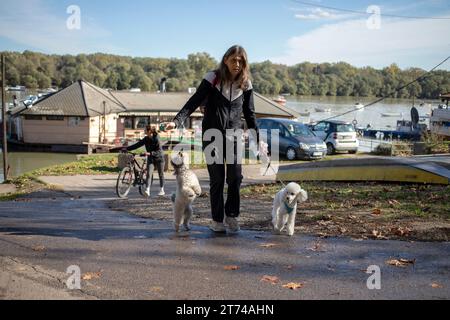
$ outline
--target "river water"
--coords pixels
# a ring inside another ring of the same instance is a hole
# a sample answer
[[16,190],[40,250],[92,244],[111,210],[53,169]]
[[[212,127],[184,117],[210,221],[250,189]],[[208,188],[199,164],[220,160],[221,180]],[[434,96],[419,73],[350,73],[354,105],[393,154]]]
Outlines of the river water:
[[[10,175],[14,177],[18,176],[24,173],[37,169],[59,164],[75,161],[77,156],[73,154],[45,153],[35,153],[11,152],[7,154],[10,168]],[[3,156],[0,150],[0,183],[3,182]]]
[[[356,119],[358,123],[357,126],[366,127],[369,123],[373,128],[384,129],[388,128],[395,129],[398,120],[411,120],[410,114],[413,101],[408,99],[387,99],[372,106],[352,112],[344,116],[335,118],[335,120],[342,120],[351,122]],[[302,122],[318,121],[330,118],[351,110],[355,110],[355,104],[359,103],[366,105],[378,99],[375,98],[336,97],[311,97],[306,96],[302,97],[287,97],[287,102],[286,106],[298,112],[305,112],[309,111],[311,113],[310,117],[300,117]],[[416,100],[414,104],[418,110],[420,116],[431,115],[431,108],[435,108],[439,105],[439,100]],[[383,117],[381,113],[396,113],[400,116],[390,117]],[[314,108],[331,109],[331,112],[316,112]],[[424,123],[429,125],[428,118]],[[424,101],[424,106],[418,106]]]

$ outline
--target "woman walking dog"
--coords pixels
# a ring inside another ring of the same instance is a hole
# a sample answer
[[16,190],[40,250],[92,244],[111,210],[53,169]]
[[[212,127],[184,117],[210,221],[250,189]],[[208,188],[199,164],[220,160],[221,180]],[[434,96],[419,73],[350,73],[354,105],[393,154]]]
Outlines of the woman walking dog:
[[[253,93],[248,61],[246,51],[240,46],[233,46],[225,53],[217,70],[207,73],[197,90],[174,119],[173,125],[177,128],[181,128],[188,117],[201,105],[206,101],[204,118],[202,123],[203,137],[203,149],[206,154],[205,150],[213,141],[205,141],[205,132],[209,129],[216,129],[222,133],[224,144],[223,148],[218,148],[213,156],[221,161],[207,164],[210,181],[210,197],[213,222],[209,225],[211,230],[220,233],[226,232],[235,233],[240,231],[238,220],[240,213],[240,188],[243,177],[241,164],[237,160],[237,143],[233,138],[231,155],[227,155],[225,144],[227,129],[241,129],[241,115],[244,114],[248,129],[253,129],[258,132],[255,113]],[[226,202],[223,195],[225,180],[228,186],[228,192]],[[229,161],[225,164],[225,159],[234,158],[234,161]]]

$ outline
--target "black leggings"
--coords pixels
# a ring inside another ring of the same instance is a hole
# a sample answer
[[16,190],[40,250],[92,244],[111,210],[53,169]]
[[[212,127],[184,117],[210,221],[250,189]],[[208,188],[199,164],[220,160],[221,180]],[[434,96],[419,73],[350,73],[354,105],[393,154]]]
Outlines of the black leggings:
[[155,166],[157,170],[159,175],[160,187],[163,188],[165,184],[164,171],[165,161],[149,161],[147,164],[148,175],[147,178],[147,185],[149,185],[149,179],[153,177],[153,175],[155,168]]

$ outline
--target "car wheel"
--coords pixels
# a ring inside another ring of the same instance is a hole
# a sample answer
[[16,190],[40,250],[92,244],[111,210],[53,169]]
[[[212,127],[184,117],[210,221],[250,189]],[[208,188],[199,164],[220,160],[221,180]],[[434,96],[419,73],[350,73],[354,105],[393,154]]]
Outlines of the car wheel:
[[327,143],[327,153],[328,155],[332,155],[335,154],[336,151],[332,143]]
[[288,160],[293,161],[291,160],[296,160],[297,156],[297,154],[294,148],[290,147],[289,147],[286,152],[286,156]]
[[349,151],[349,154],[355,154],[359,151],[357,150],[353,150]]

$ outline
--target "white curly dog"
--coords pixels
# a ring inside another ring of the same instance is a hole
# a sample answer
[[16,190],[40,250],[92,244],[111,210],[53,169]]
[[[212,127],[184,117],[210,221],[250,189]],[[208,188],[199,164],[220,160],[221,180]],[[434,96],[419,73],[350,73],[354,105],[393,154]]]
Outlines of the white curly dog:
[[177,183],[176,192],[172,194],[171,199],[173,203],[174,227],[176,233],[180,231],[182,225],[186,231],[190,231],[190,222],[193,212],[192,204],[197,197],[201,195],[201,187],[198,178],[194,172],[187,167],[187,156],[181,152],[171,157],[171,163],[174,169],[174,174],[175,174]]
[[307,192],[300,187],[297,183],[289,183],[288,185],[276,194],[273,204],[272,217],[272,222],[274,230],[274,233],[279,234],[285,229],[286,229],[289,236],[293,236],[294,232],[297,209],[297,204],[307,201],[308,197]]

